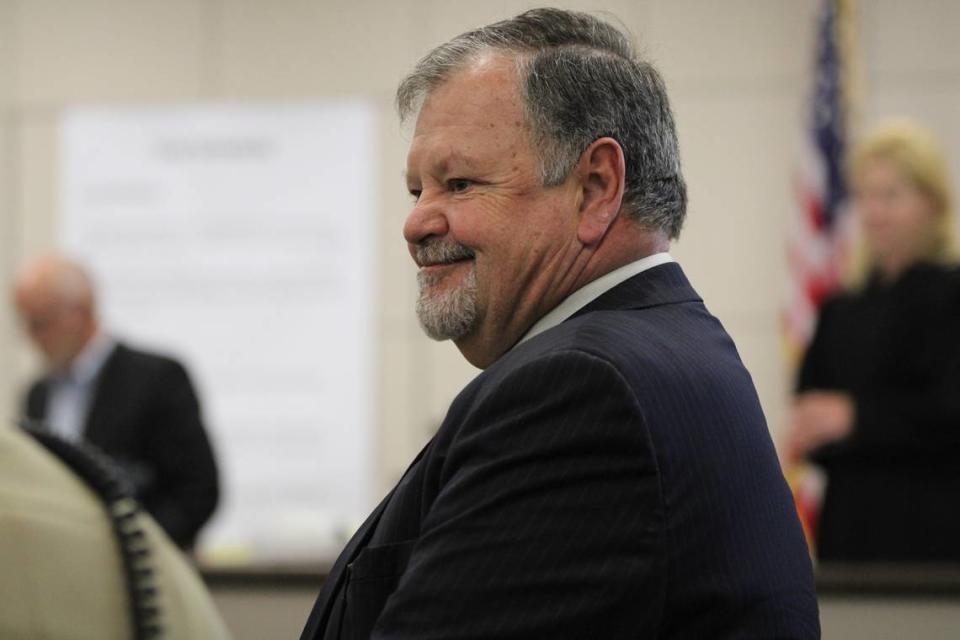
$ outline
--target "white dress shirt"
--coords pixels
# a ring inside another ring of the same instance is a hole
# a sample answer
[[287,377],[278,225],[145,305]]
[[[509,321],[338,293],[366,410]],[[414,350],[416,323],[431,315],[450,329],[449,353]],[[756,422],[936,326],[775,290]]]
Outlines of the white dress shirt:
[[98,333],[87,343],[71,365],[68,371],[51,376],[48,392],[46,412],[46,421],[52,432],[68,440],[77,441],[82,438],[84,427],[90,407],[97,377],[116,345],[113,339],[102,333]]

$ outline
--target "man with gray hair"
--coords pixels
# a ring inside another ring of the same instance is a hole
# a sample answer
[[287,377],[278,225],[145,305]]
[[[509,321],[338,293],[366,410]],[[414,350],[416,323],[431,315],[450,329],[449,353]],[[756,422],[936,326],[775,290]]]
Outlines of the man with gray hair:
[[467,360],[485,370],[458,395],[434,438],[346,547],[327,579],[301,638],[449,639],[454,638],[817,638],[819,627],[810,560],[753,386],[728,335],[706,309],[667,250],[682,226],[686,198],[674,125],[663,83],[655,70],[636,56],[628,39],[615,28],[586,14],[543,8],[459,36],[431,51],[399,86],[400,117],[416,121],[405,177],[414,203],[403,231],[419,273],[418,315],[426,332],[435,339],[452,339]]

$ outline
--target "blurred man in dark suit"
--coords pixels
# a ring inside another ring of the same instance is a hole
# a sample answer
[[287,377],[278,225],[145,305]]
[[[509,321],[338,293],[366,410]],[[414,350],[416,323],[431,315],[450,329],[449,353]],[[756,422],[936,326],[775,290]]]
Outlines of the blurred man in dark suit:
[[430,52],[398,89],[400,117],[416,119],[405,179],[414,202],[403,232],[419,270],[418,318],[431,338],[452,340],[471,363],[485,370],[456,397],[437,434],[344,550],[325,585],[301,637],[409,639],[496,638],[817,638],[819,626],[810,560],[754,388],[730,339],[666,251],[683,224],[686,200],[674,124],[662,80],[618,30],[585,14],[543,8],[457,37]]
[[138,351],[123,345],[101,330],[96,311],[95,294],[90,278],[79,264],[53,254],[26,265],[18,275],[14,289],[14,301],[29,336],[47,364],[47,374],[30,387],[25,404],[26,416],[68,440],[83,440],[97,446],[124,468],[138,499],[177,544],[188,549],[192,547],[198,532],[216,508],[219,490],[217,468],[211,446],[203,426],[196,393],[183,366],[170,358]]

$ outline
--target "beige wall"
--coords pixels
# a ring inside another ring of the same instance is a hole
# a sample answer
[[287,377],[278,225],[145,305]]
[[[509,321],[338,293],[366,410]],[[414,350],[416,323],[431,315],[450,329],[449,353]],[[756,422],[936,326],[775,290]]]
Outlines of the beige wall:
[[[57,216],[57,122],[62,109],[74,104],[138,105],[219,100],[279,100],[361,95],[376,101],[382,112],[382,162],[369,171],[382,200],[379,335],[379,390],[381,485],[389,485],[441,418],[451,397],[475,372],[449,344],[432,344],[421,336],[412,315],[413,273],[399,232],[408,202],[400,178],[406,144],[390,108],[394,83],[429,46],[467,28],[514,13],[534,4],[520,1],[378,0],[168,0],[159,3],[122,0],[0,0],[0,280],[7,282],[17,261],[53,245]],[[794,0],[611,0],[559,4],[614,13],[637,35],[644,50],[662,69],[674,100],[690,194],[689,223],[674,252],[706,300],[734,336],[755,379],[774,433],[782,428],[788,384],[778,345],[778,312],[786,276],[783,251],[785,224],[792,207],[789,178],[807,84],[814,2]],[[863,0],[861,10],[867,120],[890,113],[911,113],[932,126],[946,141],[955,160],[954,177],[960,173],[960,42],[955,32],[960,20],[960,4],[949,0]],[[0,311],[0,417],[15,415],[17,394],[31,367],[7,304]]]

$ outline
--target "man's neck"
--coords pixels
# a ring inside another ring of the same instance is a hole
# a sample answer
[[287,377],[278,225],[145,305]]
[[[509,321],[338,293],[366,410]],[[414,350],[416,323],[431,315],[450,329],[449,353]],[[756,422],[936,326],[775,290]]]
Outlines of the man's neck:
[[525,325],[512,327],[508,332],[502,327],[484,334],[474,333],[456,341],[456,345],[468,362],[479,368],[483,369],[492,364],[522,339],[539,321],[573,294],[595,281],[621,268],[648,257],[666,253],[670,242],[665,233],[644,230],[631,220],[620,218],[613,225],[622,227],[615,233],[608,233],[602,242],[595,246],[582,246],[575,258],[570,261],[570,267],[562,270],[562,279],[557,281],[552,288],[552,293],[528,291],[524,303],[538,308],[514,308],[510,318],[529,318]]
[[668,252],[661,252],[656,254],[642,258],[612,271],[588,283],[572,293],[559,304],[538,320],[516,344],[520,344],[534,336],[558,325],[582,308],[606,292],[628,279],[644,271],[674,261]]
[[654,255],[668,252],[670,247],[669,237],[663,232],[645,230],[632,220],[621,216],[615,221],[610,233],[605,236],[601,244],[592,250],[590,259],[582,270],[575,285],[568,290],[569,295],[596,280],[625,266]]

